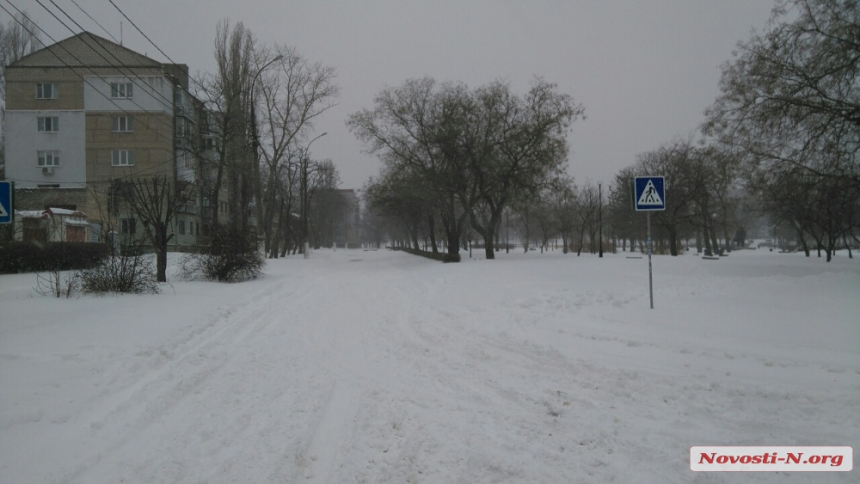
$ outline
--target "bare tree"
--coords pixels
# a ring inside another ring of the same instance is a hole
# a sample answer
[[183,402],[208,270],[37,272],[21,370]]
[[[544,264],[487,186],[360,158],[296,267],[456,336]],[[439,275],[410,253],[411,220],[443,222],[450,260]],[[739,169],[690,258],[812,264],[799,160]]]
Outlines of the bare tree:
[[[259,135],[262,163],[257,169],[257,178],[255,198],[257,202],[257,221],[263,232],[266,252],[270,252],[276,230],[274,220],[280,204],[278,198],[286,194],[277,186],[284,175],[290,176],[290,162],[301,161],[292,155],[301,141],[305,141],[319,116],[332,107],[339,92],[338,86],[334,82],[336,74],[334,68],[311,62],[300,54],[295,48],[277,44],[273,49],[262,50],[257,67],[260,81],[259,90],[262,104],[260,124],[253,117],[254,125],[262,128]],[[268,63],[272,66],[263,71]],[[253,133],[256,141],[257,133]]]
[[571,178],[565,176],[556,178],[550,182],[547,195],[547,202],[557,226],[557,230],[562,239],[563,253],[568,254],[576,224],[576,197],[574,189],[574,184]]
[[167,250],[169,241],[173,238],[174,234],[171,229],[173,220],[187,202],[193,199],[190,184],[183,182],[174,182],[171,178],[166,176],[157,175],[150,178],[139,178],[124,182],[125,186],[120,189],[124,195],[123,199],[130,210],[142,223],[145,236],[152,244],[156,251],[156,281],[166,283]]
[[[507,84],[498,81],[472,91],[462,84],[437,84],[432,78],[408,80],[402,87],[385,89],[375,100],[375,109],[352,114],[348,123],[353,132],[381,157],[389,171],[407,179],[417,180],[419,185],[433,192],[433,214],[438,213],[448,244],[448,253],[453,256],[459,253],[465,222],[484,238],[486,258],[495,258],[494,247],[505,207],[519,197],[533,197],[548,180],[560,173],[567,151],[565,135],[572,122],[582,115],[582,107],[573,103],[571,97],[558,92],[555,85],[537,79],[528,93],[521,97],[513,94]],[[429,225],[433,225],[435,218],[428,218]]]
[[240,22],[231,28],[228,21],[224,20],[217,25],[214,45],[217,73],[198,75],[194,86],[195,94],[203,103],[208,114],[204,128],[207,132],[212,144],[207,151],[214,154],[213,159],[202,158],[207,166],[202,170],[207,176],[202,177],[200,190],[208,202],[209,210],[203,212],[204,220],[213,226],[221,221],[218,214],[222,206],[221,200],[222,188],[227,188],[226,216],[230,224],[243,232],[248,232],[254,191],[253,151],[250,137],[250,91],[259,55],[257,51],[257,43],[251,31]]
[[577,226],[578,232],[577,256],[581,255],[584,246],[585,236],[589,235],[590,251],[595,253],[593,235],[597,230],[598,204],[599,204],[598,189],[594,184],[589,181],[582,186],[576,189],[576,212],[578,216]]
[[860,164],[857,157],[860,149],[860,67],[860,3],[856,0],[779,0],[767,30],[740,44],[735,59],[723,67],[720,96],[707,112],[708,120],[704,128],[744,158],[750,168],[777,179],[779,172],[805,171],[817,177],[847,177],[856,196],[860,198]]
[[378,154],[390,174],[399,178],[418,181],[418,185],[431,192],[438,210],[447,241],[447,252],[452,258],[458,260],[464,225],[468,220],[471,209],[478,199],[476,184],[471,183],[470,162],[463,152],[468,146],[469,126],[467,122],[472,105],[467,87],[459,84],[437,84],[432,78],[407,80],[402,87],[385,89],[376,97],[374,110],[366,109],[350,116],[348,125],[358,138],[367,143],[370,152]]
[[535,194],[553,177],[561,173],[568,149],[565,137],[572,123],[583,115],[584,108],[574,102],[570,96],[557,91],[557,86],[538,78],[523,97],[514,95],[507,84],[499,82],[480,88],[474,93],[475,102],[479,109],[479,117],[472,122],[478,128],[476,142],[468,153],[472,155],[471,170],[481,198],[489,210],[489,219],[483,224],[472,226],[484,237],[487,259],[493,259],[493,237],[497,233],[504,209],[515,197],[524,192]]
[[5,68],[12,63],[33,52],[40,49],[44,46],[39,36],[38,26],[32,21],[26,11],[16,14],[6,25],[0,24],[0,99],[5,100]]

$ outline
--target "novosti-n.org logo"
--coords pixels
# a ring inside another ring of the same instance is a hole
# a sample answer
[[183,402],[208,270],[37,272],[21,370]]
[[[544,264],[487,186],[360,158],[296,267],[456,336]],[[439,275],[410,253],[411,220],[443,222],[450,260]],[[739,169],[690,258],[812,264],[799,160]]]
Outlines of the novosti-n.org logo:
[[853,448],[848,446],[798,446],[794,447],[782,446],[769,447],[759,446],[752,447],[732,446],[697,446],[690,449],[690,467],[692,471],[729,472],[774,472],[799,471],[806,472],[815,471],[828,472],[839,471],[846,472],[853,470]]

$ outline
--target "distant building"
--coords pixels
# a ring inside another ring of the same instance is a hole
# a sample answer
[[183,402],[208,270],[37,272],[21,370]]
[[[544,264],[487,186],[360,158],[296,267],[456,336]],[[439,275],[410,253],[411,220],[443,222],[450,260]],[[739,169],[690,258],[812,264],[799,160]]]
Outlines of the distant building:
[[[104,241],[106,230],[133,237],[140,228],[118,195],[130,181],[159,175],[179,184],[195,185],[200,175],[206,153],[203,105],[188,93],[188,67],[183,64],[163,64],[89,32],[83,32],[21,58],[6,68],[6,114],[5,125],[7,178],[16,182],[16,208],[23,211],[59,208],[88,214],[84,240]],[[187,203],[175,219],[173,245],[195,245],[206,217],[198,208],[204,200],[199,194],[191,203]]]
[[354,189],[340,189],[336,191],[340,196],[343,202],[342,218],[338,226],[338,230],[336,236],[336,243],[338,247],[343,247],[356,248],[361,246],[360,221],[360,204],[358,195]]
[[16,240],[46,242],[86,242],[86,229],[89,225],[86,214],[80,211],[57,208],[49,208],[43,211],[35,210],[15,210],[13,237]]

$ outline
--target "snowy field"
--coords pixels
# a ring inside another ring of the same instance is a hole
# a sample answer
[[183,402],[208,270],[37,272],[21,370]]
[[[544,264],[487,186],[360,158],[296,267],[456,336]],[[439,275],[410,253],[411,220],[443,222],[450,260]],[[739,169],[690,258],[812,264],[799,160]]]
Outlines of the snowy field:
[[294,258],[269,261],[263,278],[242,284],[173,281],[160,295],[52,299],[35,294],[35,275],[0,275],[0,483],[261,483],[265,482],[398,483],[860,482],[858,470],[846,473],[693,473],[689,467],[689,448],[695,445],[860,446],[860,261],[841,254],[834,261],[761,251],[742,251],[715,262],[691,256],[654,258],[655,310],[648,309],[647,259],[626,259],[626,254],[584,255],[501,253],[497,261],[469,260],[450,265],[392,251],[316,251],[309,260]]

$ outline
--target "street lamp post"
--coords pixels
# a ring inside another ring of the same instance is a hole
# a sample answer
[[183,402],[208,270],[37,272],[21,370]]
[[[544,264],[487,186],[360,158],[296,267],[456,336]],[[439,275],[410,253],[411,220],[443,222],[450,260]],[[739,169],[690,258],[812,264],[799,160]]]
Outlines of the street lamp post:
[[249,94],[251,106],[251,127],[253,140],[254,166],[254,187],[256,202],[255,204],[256,220],[257,227],[262,227],[263,219],[262,184],[260,178],[260,174],[259,137],[256,119],[254,91],[257,81],[264,70],[274,63],[283,59],[283,55],[278,55],[260,68],[252,80]]
[[309,150],[314,141],[326,135],[326,131],[310,141],[307,146],[301,162],[302,178],[301,180],[302,184],[301,194],[302,202],[302,214],[303,218],[302,225],[303,251],[303,258],[309,259],[309,243],[308,239],[309,229],[309,208],[308,185],[308,178]]

